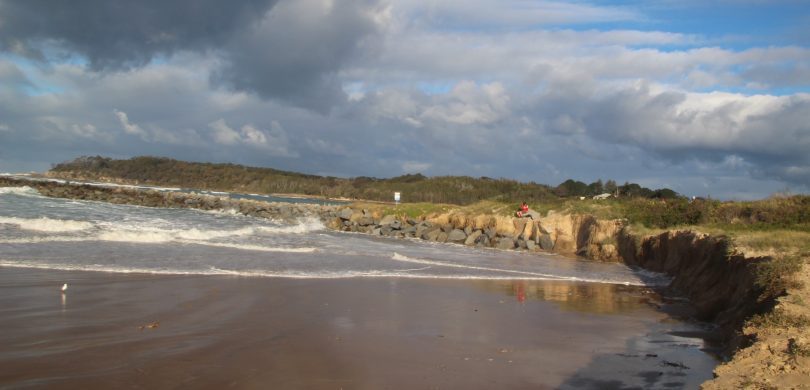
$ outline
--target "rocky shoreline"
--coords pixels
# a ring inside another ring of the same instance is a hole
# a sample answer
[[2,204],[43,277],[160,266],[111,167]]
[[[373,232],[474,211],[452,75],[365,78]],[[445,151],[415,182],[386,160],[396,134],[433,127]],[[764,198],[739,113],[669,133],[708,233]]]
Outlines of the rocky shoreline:
[[447,242],[474,246],[533,251],[558,249],[571,247],[571,234],[550,233],[540,221],[527,218],[514,220],[512,229],[497,229],[494,223],[482,227],[463,226],[452,221],[444,223],[422,219],[402,218],[347,206],[337,206],[299,203],[267,202],[195,193],[149,190],[118,186],[105,186],[45,180],[31,180],[23,178],[0,177],[0,186],[27,186],[35,189],[44,196],[154,207],[183,208],[230,211],[248,216],[281,220],[291,222],[301,218],[316,217],[328,227],[335,230],[399,238],[416,238],[437,242]]

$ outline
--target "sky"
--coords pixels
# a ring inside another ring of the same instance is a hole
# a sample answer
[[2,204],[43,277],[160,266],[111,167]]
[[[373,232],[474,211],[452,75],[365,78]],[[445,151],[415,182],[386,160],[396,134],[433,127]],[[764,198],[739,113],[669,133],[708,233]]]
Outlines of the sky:
[[810,2],[803,0],[558,1],[496,0],[171,0],[0,0],[0,172],[46,171],[54,164],[87,154],[121,158],[146,155],[207,162],[225,162],[342,177],[391,177],[406,174],[487,176],[556,185],[566,180],[634,182],[652,188],[668,187],[684,195],[743,200],[764,198],[775,193],[810,193]]

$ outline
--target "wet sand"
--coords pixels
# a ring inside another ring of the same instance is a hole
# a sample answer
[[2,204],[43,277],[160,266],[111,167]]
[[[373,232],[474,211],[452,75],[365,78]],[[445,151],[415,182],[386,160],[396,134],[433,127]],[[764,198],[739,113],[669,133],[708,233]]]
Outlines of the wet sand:
[[[615,285],[554,282],[383,279],[346,279],[332,280],[138,275],[7,268],[0,270],[0,388],[146,388],[261,389],[268,388],[361,389],[408,388],[695,388],[710,377],[716,360],[702,351],[702,339],[694,337],[701,328],[675,320],[655,307],[661,303],[648,289]],[[63,296],[59,289],[63,282],[70,286]]]

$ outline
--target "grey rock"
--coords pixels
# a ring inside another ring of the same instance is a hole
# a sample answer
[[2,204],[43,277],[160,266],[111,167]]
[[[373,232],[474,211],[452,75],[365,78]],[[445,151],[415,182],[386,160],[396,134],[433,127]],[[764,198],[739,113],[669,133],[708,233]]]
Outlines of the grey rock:
[[515,244],[514,240],[510,237],[501,237],[501,238],[497,240],[496,248],[501,249],[513,249],[515,248]]
[[422,239],[430,241],[437,241],[438,236],[441,231],[440,229],[435,227],[430,227],[432,228],[427,228],[420,236]]
[[372,218],[367,216],[365,216],[361,218],[356,222],[361,226],[367,226],[374,225],[374,222]]
[[541,234],[539,239],[539,243],[540,247],[544,250],[549,251],[553,250],[554,247],[554,243],[551,239],[550,235],[548,234]]
[[448,234],[445,232],[440,230],[436,238],[436,241],[439,242],[447,242]]
[[379,221],[379,225],[383,226],[388,225],[389,225],[396,220],[396,217],[393,215],[386,215]]
[[401,229],[402,225],[402,223],[398,220],[394,220],[396,221],[391,222],[389,226],[393,229],[397,230]]
[[496,237],[497,236],[495,228],[491,227],[484,229],[484,233],[491,239]]
[[452,242],[463,242],[466,240],[467,236],[464,231],[458,229],[454,229],[448,234],[447,241]]
[[473,230],[467,237],[464,242],[465,245],[472,245],[477,242],[482,235],[484,233],[480,230]]
[[536,248],[536,244],[533,242],[535,241],[525,241],[526,249],[530,251],[534,251]]
[[349,220],[351,217],[353,213],[353,210],[350,208],[345,208],[339,212],[338,217],[344,220]]
[[470,235],[472,232],[473,231],[472,227],[470,227],[468,226],[464,228],[464,232],[466,235]]

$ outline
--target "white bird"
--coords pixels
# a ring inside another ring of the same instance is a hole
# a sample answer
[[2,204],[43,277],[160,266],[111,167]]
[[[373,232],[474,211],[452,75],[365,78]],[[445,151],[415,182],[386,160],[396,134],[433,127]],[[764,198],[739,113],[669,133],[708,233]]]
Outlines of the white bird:
[[64,284],[63,285],[61,289],[62,293],[65,293],[68,288],[68,284],[66,283]]

